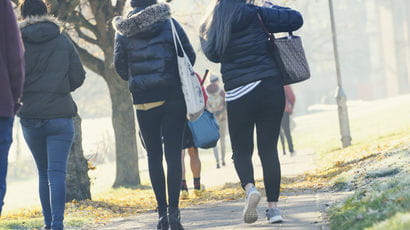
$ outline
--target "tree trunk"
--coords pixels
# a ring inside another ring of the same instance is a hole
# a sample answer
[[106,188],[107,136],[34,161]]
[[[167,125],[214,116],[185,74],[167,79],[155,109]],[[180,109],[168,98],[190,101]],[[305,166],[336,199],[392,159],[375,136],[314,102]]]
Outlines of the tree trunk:
[[127,83],[118,77],[112,69],[108,69],[105,74],[105,78],[107,82],[112,102],[112,121],[114,129],[116,148],[116,178],[113,187],[124,187],[131,188],[140,185],[140,181],[138,161],[138,153],[137,148],[135,118],[133,106]]
[[88,175],[88,163],[83,154],[82,142],[81,119],[79,115],[74,118],[75,128],[75,135],[74,140],[69,158],[68,164],[67,175],[67,188],[66,201],[91,199],[90,186],[90,179]]
[[404,94],[410,92],[410,86],[408,76],[409,72],[408,61],[407,57],[408,53],[406,33],[405,33],[407,25],[407,21],[405,9],[402,4],[404,3],[396,0],[391,0],[392,7],[393,23],[395,39],[395,48],[397,64],[397,73],[399,94]]

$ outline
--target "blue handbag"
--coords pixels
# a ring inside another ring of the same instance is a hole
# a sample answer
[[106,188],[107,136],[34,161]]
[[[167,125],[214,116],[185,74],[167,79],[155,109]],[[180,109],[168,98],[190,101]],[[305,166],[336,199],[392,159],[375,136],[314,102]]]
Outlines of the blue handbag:
[[195,147],[200,148],[207,149],[215,147],[220,137],[219,126],[213,114],[209,111],[205,110],[200,117],[196,120],[187,122],[191,131]]

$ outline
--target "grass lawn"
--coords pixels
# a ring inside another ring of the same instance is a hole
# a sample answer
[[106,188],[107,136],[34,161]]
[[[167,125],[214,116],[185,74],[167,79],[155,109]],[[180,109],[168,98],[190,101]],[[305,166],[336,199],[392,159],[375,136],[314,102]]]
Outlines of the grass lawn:
[[[368,164],[369,169],[364,172],[349,176],[349,171],[344,176],[352,178],[360,185],[355,188],[350,188],[355,190],[354,195],[346,200],[334,206],[330,210],[330,221],[332,229],[343,230],[380,229],[388,223],[395,226],[395,229],[406,230],[410,220],[407,216],[410,212],[410,171],[409,166],[410,162],[410,145],[405,148],[394,149],[380,154],[373,159],[367,159],[373,163]],[[345,186],[338,186],[344,188],[348,187],[349,179],[344,180]],[[335,185],[337,184],[337,180],[335,180]],[[357,169],[351,170],[350,173]]]

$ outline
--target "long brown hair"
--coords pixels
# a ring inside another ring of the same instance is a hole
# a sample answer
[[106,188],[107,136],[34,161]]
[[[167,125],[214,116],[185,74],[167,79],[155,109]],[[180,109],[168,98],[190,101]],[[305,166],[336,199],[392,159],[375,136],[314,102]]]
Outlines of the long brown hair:
[[203,51],[207,54],[211,54],[221,56],[225,51],[229,42],[232,30],[232,24],[234,21],[242,16],[243,8],[248,3],[253,4],[255,0],[217,0],[215,7],[211,13],[202,25],[200,31],[200,35],[201,43]]

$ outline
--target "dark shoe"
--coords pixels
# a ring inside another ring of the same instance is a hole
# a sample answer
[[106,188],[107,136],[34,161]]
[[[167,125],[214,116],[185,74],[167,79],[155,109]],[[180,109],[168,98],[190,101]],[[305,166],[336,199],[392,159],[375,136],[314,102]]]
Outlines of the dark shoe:
[[216,167],[218,170],[220,167],[220,165],[218,163]]
[[169,228],[169,223],[167,214],[167,210],[166,209],[164,210],[160,210],[158,209],[159,218],[157,226],[157,230],[168,230]]
[[222,163],[222,166],[226,166],[226,164],[224,160]]
[[170,208],[169,211],[169,225],[171,230],[184,230],[183,225],[182,227],[181,221],[180,212],[178,208]]
[[168,218],[167,216],[162,216],[164,217],[160,217],[158,221],[157,228],[157,230],[167,230],[169,229],[169,225]]

